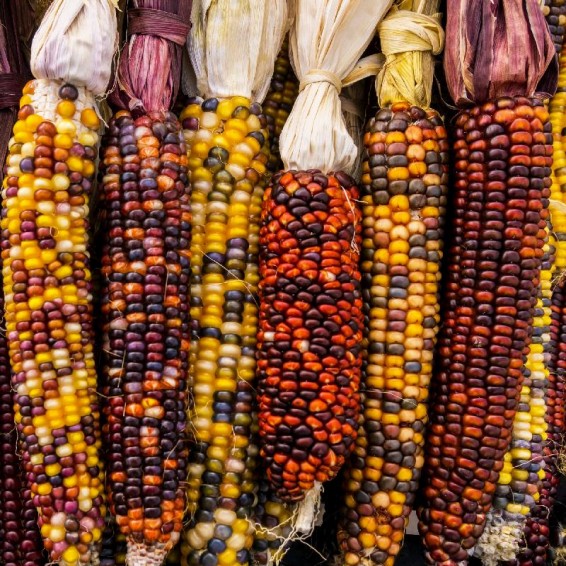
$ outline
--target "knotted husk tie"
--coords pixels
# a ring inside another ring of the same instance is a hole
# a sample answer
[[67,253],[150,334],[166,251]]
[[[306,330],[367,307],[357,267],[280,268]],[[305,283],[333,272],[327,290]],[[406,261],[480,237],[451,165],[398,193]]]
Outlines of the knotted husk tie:
[[440,24],[441,14],[436,13],[439,1],[403,0],[397,7],[393,7],[378,27],[382,51],[386,58],[384,67],[377,77],[376,89],[380,106],[384,107],[402,101],[406,101],[415,106],[429,109],[431,101],[432,84],[434,75],[434,55],[438,55],[444,47],[444,32]]

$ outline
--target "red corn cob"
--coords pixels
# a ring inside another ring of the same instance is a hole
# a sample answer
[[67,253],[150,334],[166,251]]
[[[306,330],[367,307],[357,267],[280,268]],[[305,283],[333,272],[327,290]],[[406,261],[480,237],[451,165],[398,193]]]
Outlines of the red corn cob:
[[505,454],[511,439],[510,432],[522,381],[523,352],[528,344],[543,250],[549,191],[552,142],[548,114],[541,101],[524,98],[502,98],[464,112],[457,119],[456,164],[455,238],[448,251],[449,278],[444,325],[439,341],[440,372],[437,378],[427,457],[428,479],[425,494],[429,507],[422,511],[420,527],[424,535],[430,563],[449,564],[465,560],[483,530]]
[[357,206],[358,190],[345,174],[326,176],[315,170],[303,172],[290,172],[277,176],[265,195],[260,236],[260,330],[258,336],[259,407],[260,433],[268,477],[278,496],[286,502],[301,501],[306,491],[333,477],[344,462],[355,439],[358,419],[362,326],[359,260],[361,217]]
[[[438,370],[432,390],[432,413],[427,439],[425,501],[420,513],[420,530],[424,538],[429,563],[450,566],[465,562],[484,529],[506,453],[510,445],[512,424],[517,408],[523,376],[523,358],[529,346],[541,268],[551,182],[552,137],[548,114],[541,99],[532,94],[554,91],[556,83],[555,50],[544,18],[535,0],[490,1],[455,0],[449,4],[445,62],[448,86],[456,103],[468,107],[457,116],[454,148],[456,178],[451,247],[447,254],[448,276],[443,328],[439,337]],[[527,74],[516,71],[523,64]],[[470,28],[469,21],[478,22]]]

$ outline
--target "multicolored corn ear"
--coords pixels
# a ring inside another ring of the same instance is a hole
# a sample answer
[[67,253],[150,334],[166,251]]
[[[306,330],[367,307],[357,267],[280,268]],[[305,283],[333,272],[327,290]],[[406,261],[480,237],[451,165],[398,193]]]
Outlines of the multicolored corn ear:
[[275,61],[274,71],[271,81],[269,90],[262,105],[267,121],[269,136],[270,157],[267,166],[268,170],[273,173],[279,171],[283,166],[279,151],[279,137],[299,92],[299,82],[295,75],[290,62],[288,37],[286,38]]
[[487,513],[491,507],[504,457],[511,444],[511,433],[523,378],[523,356],[529,343],[542,263],[552,160],[552,140],[547,112],[541,100],[515,97],[499,99],[460,113],[456,123],[455,142],[456,193],[453,236],[448,252],[448,278],[444,324],[439,343],[439,373],[436,378],[435,407],[429,433],[425,495],[428,505],[421,513],[421,527],[431,560],[440,563],[465,559],[483,531]]
[[520,551],[522,544],[532,538],[533,522],[537,521],[536,516],[545,477],[545,448],[547,444],[547,434],[545,393],[548,386],[552,342],[551,337],[551,313],[554,248],[548,225],[546,235],[537,302],[534,313],[532,341],[529,345],[523,370],[524,378],[513,424],[511,445],[504,458],[504,464],[498,479],[492,510],[488,516],[485,530],[476,547],[476,553],[487,566],[503,561],[519,564],[531,558],[526,551]]
[[[108,483],[109,502],[119,530],[127,539],[126,565],[131,566],[161,566],[180,538],[186,504],[186,482],[189,447],[187,429],[189,351],[190,347],[190,251],[191,228],[190,193],[186,150],[180,122],[170,110],[178,90],[182,50],[189,30],[190,2],[156,2],[152,0],[135,0],[128,11],[129,39],[121,54],[117,82],[120,87],[111,94],[110,101],[119,109],[111,119],[101,154],[104,247],[102,269],[104,278],[102,303],[105,383],[103,390],[105,418],[104,432],[108,462]],[[139,64],[139,57],[148,51],[156,55]],[[168,21],[168,31],[164,32],[158,23]]]
[[392,564],[402,545],[405,526],[415,497],[423,464],[424,432],[427,419],[426,403],[432,370],[432,359],[439,319],[438,291],[447,187],[448,142],[442,121],[438,114],[402,102],[381,110],[368,124],[365,139],[366,155],[362,180],[363,244],[361,256],[365,315],[367,323],[366,345],[367,351],[362,389],[363,419],[353,457],[345,473],[345,507],[339,536],[346,564]]
[[[543,97],[555,89],[555,49],[537,1],[502,2],[457,0],[448,5],[445,69],[450,93],[462,110],[455,120],[454,149],[455,186],[450,244],[446,254],[448,278],[438,352],[438,370],[433,379],[431,421],[427,433],[426,473],[419,527],[425,543],[428,563],[448,566],[466,560],[482,534],[494,499],[505,456],[511,445],[513,422],[520,402],[524,360],[530,343],[544,252],[551,182],[552,150],[552,131]],[[513,70],[523,63],[529,71],[520,75]],[[480,23],[471,36],[470,19]],[[512,49],[521,40],[523,50]]]
[[545,17],[557,52],[559,55],[562,51],[566,27],[566,0],[544,0],[544,4],[542,8]]
[[[0,315],[2,322],[0,338],[0,494],[0,562],[5,566],[43,566],[45,557],[42,552],[42,545],[37,524],[37,512],[33,504],[23,469],[22,451],[19,444],[16,430],[8,342],[4,324],[4,291],[0,287]],[[25,27],[32,25],[32,14],[8,1],[4,0],[0,2],[0,81],[2,85],[0,96],[0,180],[3,179],[3,169],[13,126],[17,118],[18,105],[22,89],[29,76],[29,69],[27,65],[19,32]]]
[[253,525],[249,520],[255,500],[255,473],[257,452],[253,424],[256,336],[258,320],[257,305],[259,225],[267,156],[264,150],[268,137],[267,124],[259,105],[240,96],[227,99],[193,100],[181,114],[188,154],[193,193],[191,201],[194,221],[192,248],[191,303],[192,332],[191,343],[191,383],[193,398],[189,419],[194,440],[189,466],[188,510],[191,518],[182,549],[183,560],[191,566],[214,560],[221,566],[249,563],[249,552],[253,539]]
[[93,329],[88,244],[88,200],[93,180],[100,122],[94,110],[94,101],[85,90],[69,85],[37,80],[26,87],[11,142],[3,191],[2,232],[5,315],[15,394],[16,421],[33,502],[39,513],[39,523],[45,546],[52,558],[66,564],[89,563],[96,550],[103,526],[103,469],[98,457],[100,447],[99,416],[93,350]]
[[258,472],[257,467],[256,340],[258,325],[258,264],[261,205],[265,186],[268,180],[269,132],[260,102],[267,92],[275,60],[287,31],[288,9],[286,0],[277,0],[267,3],[215,0],[195,6],[194,27],[189,44],[189,55],[197,76],[197,91],[203,96],[191,99],[181,115],[193,190],[192,203],[194,219],[191,274],[191,313],[192,323],[190,369],[192,399],[189,417],[193,446],[189,463],[188,494],[188,519],[181,547],[181,564],[189,566],[242,566],[250,564],[254,533],[254,508],[257,503]]
[[394,5],[377,28],[385,62],[376,80],[376,90],[381,108],[366,127],[362,183],[363,238],[361,261],[366,327],[364,368],[362,382],[362,417],[354,454],[345,470],[344,499],[338,536],[345,565],[392,565],[403,544],[404,532],[414,501],[424,460],[424,432],[427,421],[428,388],[432,374],[432,361],[439,321],[439,291],[448,177],[448,139],[441,117],[430,108],[434,65],[433,54],[441,52],[444,39],[437,2],[416,2],[405,0]]
[[[104,90],[109,79],[115,36],[115,6],[110,2],[87,3],[82,1],[55,0],[45,16],[32,44],[31,68],[36,80],[26,86],[10,144],[3,189],[2,244],[6,328],[9,347],[16,423],[25,465],[26,483],[38,514],[38,525],[51,561],[67,566],[97,563],[105,514],[103,468],[99,458],[100,440],[97,382],[93,352],[94,341],[89,246],[89,204],[94,176],[100,125],[94,96]],[[81,59],[86,49],[97,67],[85,62],[79,66],[67,65],[52,54],[58,49]]]

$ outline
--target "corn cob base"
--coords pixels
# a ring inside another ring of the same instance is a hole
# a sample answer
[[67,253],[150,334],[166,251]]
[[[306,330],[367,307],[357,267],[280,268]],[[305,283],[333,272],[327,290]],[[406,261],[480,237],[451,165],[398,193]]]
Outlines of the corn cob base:
[[94,176],[100,122],[95,112],[95,102],[87,91],[55,81],[36,80],[26,86],[10,147],[3,192],[4,204],[2,223],[3,234],[4,288],[6,303],[6,319],[15,394],[16,423],[24,454],[29,455],[26,470],[34,505],[39,511],[39,523],[45,546],[53,560],[69,566],[96,563],[104,520],[102,466],[98,458],[100,446],[98,404],[93,352],[92,301],[88,246],[89,197]]
[[169,551],[169,545],[161,544],[157,544],[150,547],[144,544],[137,544],[134,542],[128,541],[126,559],[126,566],[161,566],[165,563],[166,557]]
[[353,457],[345,475],[345,505],[339,537],[346,565],[371,564],[392,565],[402,545],[405,526],[412,508],[423,463],[424,430],[427,420],[426,404],[432,369],[432,358],[439,321],[438,289],[442,251],[442,235],[446,203],[448,146],[445,129],[438,114],[399,102],[390,109],[381,109],[369,123],[364,142],[368,154],[363,166],[363,245],[361,266],[364,285],[364,306],[368,330],[362,394],[364,417]]
[[106,421],[104,432],[109,453],[108,486],[111,506],[118,526],[128,541],[126,564],[162,564],[167,553],[179,540],[186,503],[185,487],[188,445],[185,434],[188,403],[187,371],[190,345],[189,295],[191,219],[185,149],[178,120],[173,113],[154,113],[134,118],[128,111],[120,111],[110,123],[102,157],[103,189],[106,238],[102,266],[105,288],[102,309],[104,320],[104,342],[106,383],[104,388]]
[[349,177],[341,173],[327,176],[314,171],[279,173],[266,193],[262,215],[260,269],[260,330],[258,334],[259,410],[260,434],[268,479],[276,496],[286,502],[295,503],[303,501],[309,491],[333,477],[346,460],[356,437],[359,409],[359,389],[363,320],[358,263],[361,226],[357,205],[358,191]]
[[188,153],[193,191],[192,203],[194,219],[191,294],[192,331],[190,373],[193,401],[189,416],[194,442],[189,465],[188,495],[190,520],[182,546],[182,563],[191,566],[213,564],[221,566],[245,565],[249,563],[254,531],[252,516],[255,503],[257,446],[254,439],[257,425],[254,421],[255,401],[255,352],[258,303],[256,294],[258,282],[259,223],[266,171],[268,131],[261,107],[242,97],[227,99],[193,99],[181,115]]
[[517,408],[522,380],[523,356],[529,343],[543,253],[552,160],[552,137],[548,114],[541,101],[522,98],[502,98],[462,112],[457,119],[456,142],[456,193],[453,237],[448,260],[449,271],[443,329],[440,334],[439,371],[434,393],[434,410],[428,436],[426,506],[420,513],[420,530],[424,538],[429,563],[448,566],[468,559],[468,551],[473,548],[484,530],[487,513],[491,507],[504,456],[510,446],[512,425]]

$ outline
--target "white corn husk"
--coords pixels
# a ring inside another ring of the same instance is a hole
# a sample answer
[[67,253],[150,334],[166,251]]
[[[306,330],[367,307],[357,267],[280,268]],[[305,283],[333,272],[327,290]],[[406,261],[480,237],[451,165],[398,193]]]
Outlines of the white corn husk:
[[225,98],[236,96],[243,96],[255,102],[262,102],[268,91],[276,57],[281,47],[289,25],[289,12],[287,0],[195,0],[193,4],[192,20],[193,26],[188,42],[189,55],[197,80],[197,93],[206,98],[214,97]]
[[319,169],[324,172],[341,171],[351,173],[355,165],[358,151],[344,121],[339,97],[341,86],[349,82],[345,80],[354,69],[360,57],[374,36],[378,24],[392,4],[392,0],[295,0],[294,22],[290,34],[290,46],[291,60],[296,74],[301,83],[301,90],[280,138],[280,150],[285,169]]
[[110,79],[112,62],[118,43],[116,9],[118,5],[117,0],[55,0],[46,13],[34,37],[31,53],[31,69],[34,76],[39,79],[59,80],[70,83],[77,87],[85,87],[96,96],[103,94],[107,88]]

